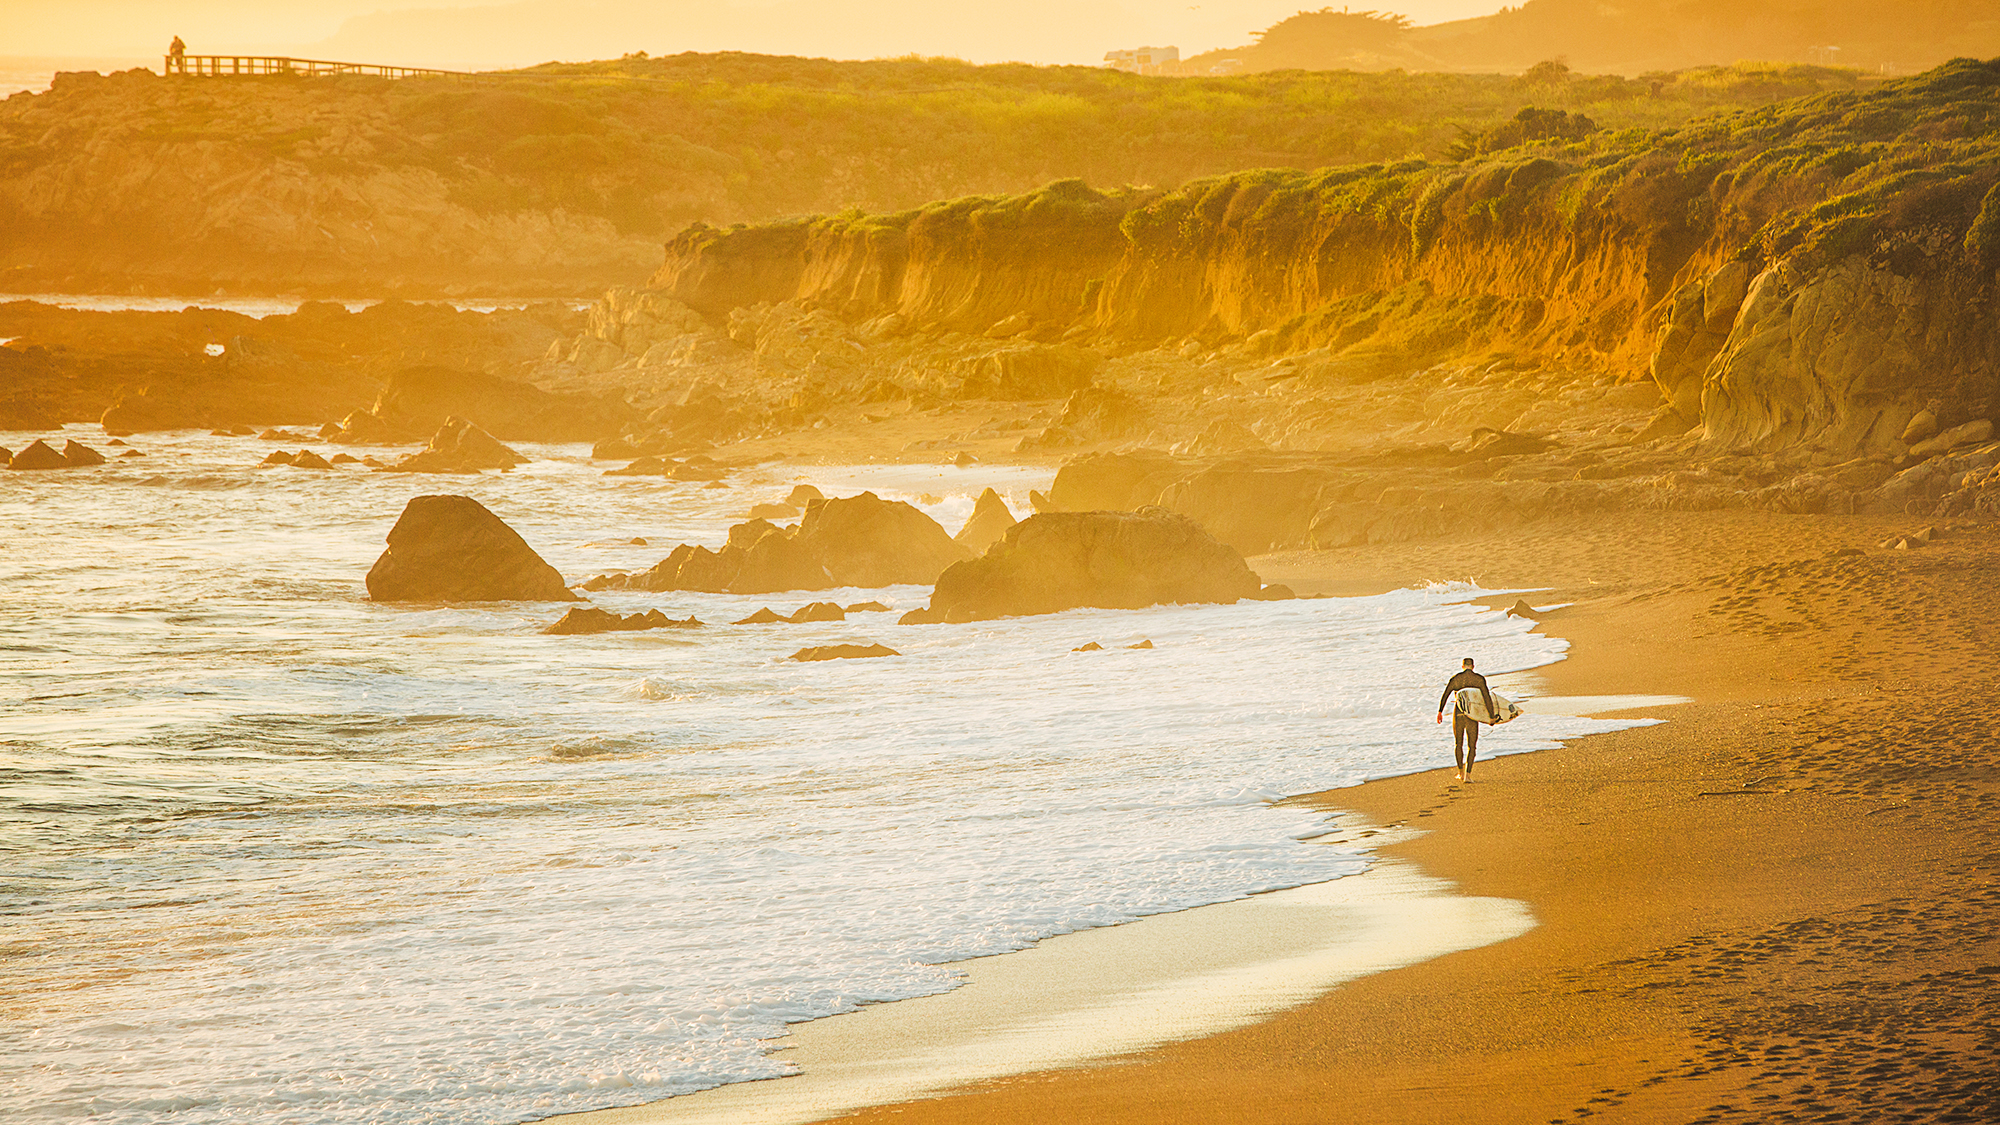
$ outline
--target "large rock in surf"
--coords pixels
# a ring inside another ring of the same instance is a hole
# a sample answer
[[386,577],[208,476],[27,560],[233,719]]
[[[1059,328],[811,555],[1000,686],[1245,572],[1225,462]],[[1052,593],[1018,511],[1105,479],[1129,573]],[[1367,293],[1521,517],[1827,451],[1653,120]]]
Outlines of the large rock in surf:
[[868,491],[856,496],[810,502],[798,530],[798,541],[818,560],[836,586],[875,587],[897,584],[932,584],[946,568],[972,556],[966,548],[954,542],[937,522],[909,503],[885,501]]
[[727,591],[736,594],[761,594],[792,590],[819,590],[841,584],[830,579],[826,569],[796,532],[777,528],[761,520],[766,529],[745,547],[738,547],[735,528],[731,533],[732,541],[721,554],[741,553],[741,563],[735,575],[728,583]]
[[529,547],[519,534],[476,500],[462,495],[424,495],[411,499],[387,537],[388,546],[365,578],[371,599],[378,601],[498,601],[507,600],[580,601],[566,586],[560,574]]
[[1001,538],[1017,521],[995,489],[987,488],[978,498],[971,516],[953,540],[974,556],[981,554]]
[[65,458],[63,454],[40,440],[36,440],[25,448],[14,454],[9,465],[9,469],[22,470],[39,470],[71,467],[71,463]]
[[1017,524],[981,557],[951,566],[938,579],[929,608],[906,616],[909,622],[957,622],[1058,612],[1078,607],[1137,608],[1166,603],[1230,603],[1257,595],[1262,584],[1240,556],[1188,518],[1151,506],[1138,512],[1043,513]]
[[508,470],[529,460],[464,418],[454,417],[447,419],[432,438],[426,448],[381,471],[453,473],[474,473],[489,469]]

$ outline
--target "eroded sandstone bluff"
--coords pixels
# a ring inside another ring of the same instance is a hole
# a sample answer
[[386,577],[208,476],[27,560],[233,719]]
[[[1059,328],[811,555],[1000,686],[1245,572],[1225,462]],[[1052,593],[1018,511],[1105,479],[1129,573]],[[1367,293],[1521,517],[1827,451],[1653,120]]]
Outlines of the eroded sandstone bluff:
[[[1096,191],[1072,181],[1020,196],[966,198],[890,215],[842,215],[759,226],[689,229],[671,240],[650,289],[612,295],[556,366],[573,373],[715,370],[711,386],[686,386],[681,403],[742,393],[745,371],[764,379],[772,416],[801,423],[825,402],[1074,397],[1044,435],[1043,447],[1144,436],[1152,421],[1105,365],[1157,356],[1154,390],[1194,399],[1267,363],[1290,385],[1246,425],[1259,445],[1323,450],[1351,418],[1310,416],[1316,404],[1336,414],[1370,386],[1393,378],[1410,399],[1458,386],[1483,393],[1488,409],[1466,409],[1457,432],[1521,430],[1534,412],[1610,404],[1644,410],[1635,441],[1691,438],[1689,456],[1817,457],[1826,464],[1907,457],[1927,414],[1940,432],[1994,416],[2000,355],[1992,291],[2000,259],[2000,63],[1961,60],[1914,78],[1705,119],[1678,129],[1536,142],[1457,163],[1415,161],[1324,170],[1244,172],[1163,190]],[[654,414],[665,427],[698,425],[669,405]],[[1215,442],[1246,445],[1225,427]]]

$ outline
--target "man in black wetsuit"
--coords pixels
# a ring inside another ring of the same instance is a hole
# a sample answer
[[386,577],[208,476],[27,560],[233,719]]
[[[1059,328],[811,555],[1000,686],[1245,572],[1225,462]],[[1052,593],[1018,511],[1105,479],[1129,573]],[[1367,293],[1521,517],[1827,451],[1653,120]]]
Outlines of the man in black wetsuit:
[[[1454,705],[1454,752],[1457,765],[1457,778],[1469,782],[1479,734],[1479,723]],[[1488,715],[1494,715],[1496,710],[1486,679],[1474,671],[1474,658],[1463,658],[1463,669],[1448,682],[1440,699],[1436,722],[1442,723],[1446,703],[1456,691],[1466,688],[1478,688],[1485,699]]]

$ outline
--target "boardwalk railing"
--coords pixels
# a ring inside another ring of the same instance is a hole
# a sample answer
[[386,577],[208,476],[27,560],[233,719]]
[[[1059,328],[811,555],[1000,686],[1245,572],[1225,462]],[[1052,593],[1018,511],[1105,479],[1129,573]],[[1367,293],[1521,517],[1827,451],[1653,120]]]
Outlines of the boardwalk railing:
[[311,77],[351,74],[396,78],[428,75],[463,76],[464,72],[437,69],[276,57],[169,54],[165,57],[166,75],[233,76],[283,75]]

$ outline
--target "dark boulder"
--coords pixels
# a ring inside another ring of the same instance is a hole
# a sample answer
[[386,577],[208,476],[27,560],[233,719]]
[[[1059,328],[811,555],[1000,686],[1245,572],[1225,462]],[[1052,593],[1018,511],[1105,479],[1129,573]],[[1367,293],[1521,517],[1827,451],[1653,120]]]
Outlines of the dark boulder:
[[496,601],[509,600],[578,601],[558,572],[533,551],[516,531],[474,499],[459,495],[424,495],[411,499],[387,537],[388,547],[369,571],[366,581],[371,599],[378,601]]
[[442,473],[475,473],[488,469],[508,470],[529,460],[465,419],[454,417],[446,420],[423,450],[404,458],[386,471]]
[[744,550],[732,542],[724,553],[741,552],[741,565],[728,587],[728,592],[738,594],[762,594],[793,590],[819,590],[842,584],[832,581],[812,550],[801,541],[803,537],[773,528]]
[[752,625],[786,623],[788,618],[767,607],[762,608],[745,618],[734,622],[735,625]]
[[1046,513],[1021,521],[982,557],[953,565],[939,577],[928,610],[904,620],[955,622],[1058,612],[1078,607],[1137,608],[1166,603],[1230,603],[1256,594],[1262,585],[1237,552],[1216,540],[1191,519],[1157,508],[1147,508],[1135,513],[1113,512]]
[[302,450],[292,457],[290,464],[295,468],[329,470],[335,467],[323,457],[309,450]]
[[877,587],[896,584],[931,584],[947,567],[970,557],[970,552],[952,540],[937,522],[909,503],[885,501],[869,491],[854,497],[811,502],[797,530],[798,541],[823,565],[834,586]]
[[825,499],[822,492],[814,486],[809,484],[799,484],[792,487],[785,500],[786,504],[796,509],[803,510],[812,501]]
[[692,616],[684,620],[673,619],[657,609],[623,616],[593,607],[570,608],[563,617],[543,630],[544,634],[561,635],[584,635],[618,631],[640,631],[660,628],[687,629],[703,627],[703,623]]
[[816,622],[845,621],[845,611],[840,605],[830,602],[815,602],[800,608],[787,619],[790,623],[798,624]]
[[1018,522],[996,490],[987,487],[978,498],[971,516],[953,540],[976,557],[1005,535],[1006,530]]
[[796,661],[821,661],[839,659],[882,657],[902,655],[897,650],[878,644],[866,645],[838,644],[804,648],[794,653],[789,659]]
[[288,451],[278,450],[267,455],[259,464],[263,466],[292,465],[295,455]]
[[9,464],[9,469],[20,470],[36,470],[72,467],[63,454],[40,440],[36,440],[25,448],[14,454]]
[[1251,600],[1270,601],[1295,600],[1297,596],[1293,589],[1283,584],[1272,584],[1264,586],[1257,592],[1248,596]]
[[106,464],[106,459],[101,453],[73,440],[66,442],[62,452],[65,463],[72,467],[83,467]]
[[888,612],[890,607],[878,601],[869,601],[849,605],[844,608],[846,613],[873,612]]

